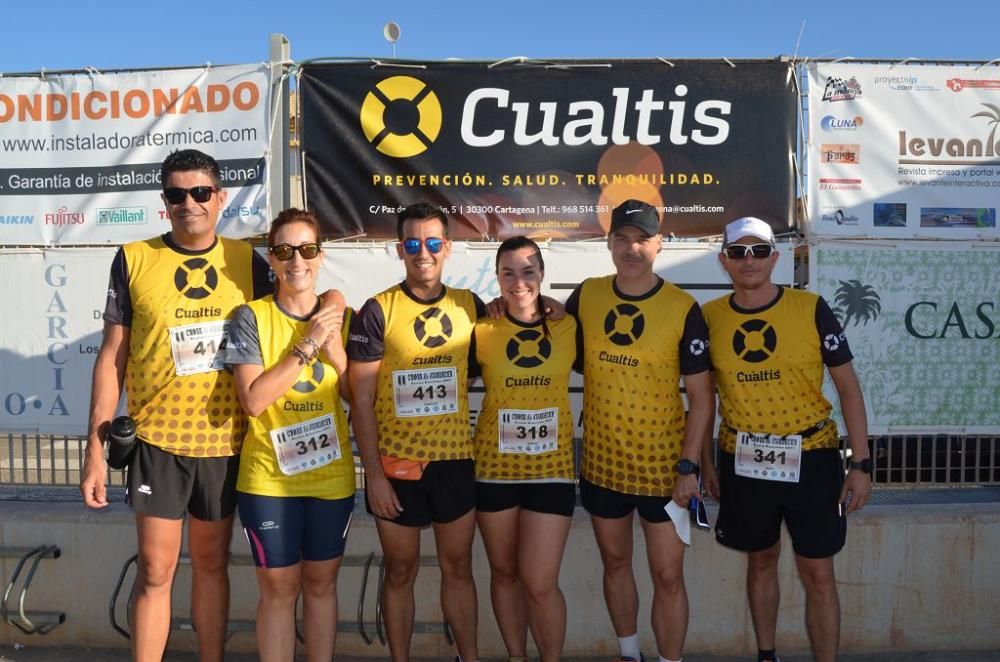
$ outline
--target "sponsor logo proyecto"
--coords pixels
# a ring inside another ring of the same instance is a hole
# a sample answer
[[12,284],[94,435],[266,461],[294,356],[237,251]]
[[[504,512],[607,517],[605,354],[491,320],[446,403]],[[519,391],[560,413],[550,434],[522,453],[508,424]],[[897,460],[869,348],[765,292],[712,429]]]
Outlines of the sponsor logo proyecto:
[[921,81],[920,77],[910,74],[897,75],[885,74],[880,74],[873,77],[873,83],[876,88],[887,88],[892,90],[905,92],[918,91],[939,91],[937,86]]
[[862,87],[854,75],[847,79],[835,76],[832,76],[827,79],[822,97],[822,101],[832,102],[853,100],[854,99],[863,96]]

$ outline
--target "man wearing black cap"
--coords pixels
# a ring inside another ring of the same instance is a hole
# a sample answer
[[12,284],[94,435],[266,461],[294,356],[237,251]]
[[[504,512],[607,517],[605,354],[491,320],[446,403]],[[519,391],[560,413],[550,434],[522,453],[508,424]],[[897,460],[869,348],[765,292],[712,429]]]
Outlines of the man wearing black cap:
[[[687,628],[688,606],[683,574],[684,547],[665,509],[671,498],[684,508],[698,492],[699,452],[714,415],[707,348],[708,332],[699,307],[691,296],[657,276],[652,266],[662,247],[658,210],[639,200],[627,200],[613,211],[608,246],[617,272],[613,275],[585,280],[570,296],[565,307],[578,320],[578,366],[584,375],[584,451],[580,486],[582,502],[590,515],[603,562],[604,597],[620,646],[620,660],[639,660],[638,595],[631,565],[633,549],[633,511],[638,510],[654,587],[652,623],[661,661],[680,661]],[[682,377],[690,406],[686,417],[678,386]]]
[[[715,531],[718,543],[747,554],[747,595],[757,640],[759,662],[779,662],[774,648],[779,599],[778,566],[782,520],[789,532],[799,573],[806,593],[806,623],[816,662],[834,662],[838,645],[839,606],[832,558],[845,544],[847,514],[864,506],[871,488],[865,405],[844,332],[825,301],[814,293],[777,286],[770,279],[778,257],[771,227],[760,219],[745,216],[726,225],[720,262],[732,280],[734,293],[705,304],[704,313],[710,329],[710,357],[719,394],[722,423],[719,430],[720,458],[718,478],[707,448],[704,459],[706,490],[722,503]],[[829,419],[832,406],[822,392],[824,366],[837,389],[853,455],[850,471],[845,479],[836,424]]]

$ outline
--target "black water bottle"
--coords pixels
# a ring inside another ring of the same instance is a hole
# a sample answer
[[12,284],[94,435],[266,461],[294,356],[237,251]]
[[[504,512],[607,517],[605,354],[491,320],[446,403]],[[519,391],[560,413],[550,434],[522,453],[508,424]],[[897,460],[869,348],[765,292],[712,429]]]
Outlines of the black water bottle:
[[115,469],[123,469],[127,467],[136,448],[136,427],[134,419],[128,416],[119,416],[110,424],[107,437],[108,449],[108,465]]

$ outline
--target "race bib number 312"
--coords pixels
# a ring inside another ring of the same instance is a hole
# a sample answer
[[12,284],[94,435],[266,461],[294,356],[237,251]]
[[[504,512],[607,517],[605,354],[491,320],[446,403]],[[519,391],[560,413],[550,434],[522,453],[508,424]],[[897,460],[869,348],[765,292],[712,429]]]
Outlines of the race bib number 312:
[[340,445],[336,430],[336,425],[332,415],[326,415],[270,431],[270,435],[281,471],[286,475],[293,475],[321,467],[341,458]]

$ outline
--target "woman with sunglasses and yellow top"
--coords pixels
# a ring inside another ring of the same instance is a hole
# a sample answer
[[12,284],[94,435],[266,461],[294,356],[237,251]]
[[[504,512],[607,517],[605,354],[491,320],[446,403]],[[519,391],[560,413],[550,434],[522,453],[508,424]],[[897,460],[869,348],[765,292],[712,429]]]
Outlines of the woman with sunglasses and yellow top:
[[259,654],[263,662],[292,661],[296,647],[295,608],[299,592],[303,592],[303,625],[307,660],[328,662],[333,657],[337,617],[336,579],[343,553],[354,500],[355,480],[348,425],[340,397],[348,397],[346,331],[351,313],[338,290],[318,297],[314,288],[322,264],[318,222],[310,212],[288,208],[273,221],[268,238],[270,264],[275,276],[275,294],[240,307],[230,325],[226,361],[233,369],[240,403],[249,416],[249,429],[244,442],[237,485],[239,514],[256,564],[260,595],[256,617]]
[[481,319],[475,327],[473,372],[480,372],[485,386],[485,397],[475,433],[476,514],[491,568],[491,595],[494,613],[511,660],[525,659],[527,631],[529,626],[543,662],[560,660],[566,629],[566,604],[557,579],[576,501],[573,447],[573,422],[569,398],[569,377],[576,355],[576,321],[570,316],[547,322],[540,293],[545,268],[538,245],[523,235],[505,240],[496,253],[496,273],[507,313],[499,319]]

